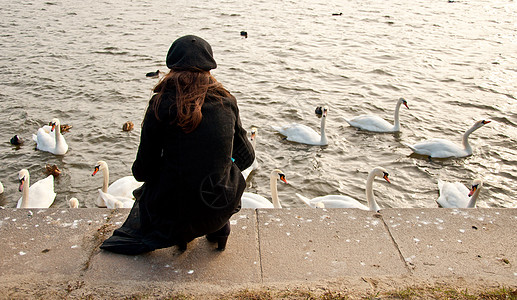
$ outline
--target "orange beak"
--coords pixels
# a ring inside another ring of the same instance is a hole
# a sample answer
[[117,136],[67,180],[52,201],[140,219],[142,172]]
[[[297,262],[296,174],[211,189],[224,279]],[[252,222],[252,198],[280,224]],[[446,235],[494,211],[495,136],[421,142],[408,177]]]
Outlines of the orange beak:
[[383,178],[389,183],[391,183],[388,177],[390,175],[388,173],[384,173]]
[[94,168],[94,172],[93,170],[92,176],[94,176],[99,170],[99,166],[95,166]]
[[470,197],[474,194],[477,189],[477,185],[474,186],[473,185],[468,195]]

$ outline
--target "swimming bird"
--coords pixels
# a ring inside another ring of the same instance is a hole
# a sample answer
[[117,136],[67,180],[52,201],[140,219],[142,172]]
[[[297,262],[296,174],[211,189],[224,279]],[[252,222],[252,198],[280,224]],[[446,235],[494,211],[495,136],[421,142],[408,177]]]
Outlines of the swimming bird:
[[22,192],[22,197],[18,200],[17,204],[17,208],[47,208],[51,206],[54,201],[56,194],[54,191],[54,177],[51,175],[47,176],[47,177],[36,182],[30,187],[30,177],[28,169],[23,169],[18,173],[19,185],[19,191]]
[[134,126],[133,122],[129,121],[128,121],[123,124],[122,129],[124,131],[129,131],[133,130]]
[[[242,171],[242,174],[245,179],[247,179],[252,171],[258,169],[259,165],[255,155],[255,158],[251,166]],[[252,127],[250,133],[251,131],[251,136],[250,138],[252,146],[255,151],[256,147],[256,141],[258,129],[256,127]]]
[[477,199],[479,195],[480,190],[483,184],[482,179],[478,178],[473,180],[470,190],[464,185],[459,182],[445,182],[441,180],[438,180],[439,193],[439,197],[436,201],[440,207],[447,208],[475,208]]
[[[132,176],[126,176],[119,179],[114,182],[108,187],[109,181],[109,171],[108,164],[104,161],[98,161],[94,168],[92,175],[93,177],[97,172],[102,171],[103,173],[103,183],[101,191],[110,195],[124,197],[122,198],[134,199],[132,192],[143,184],[143,182],[139,182]],[[106,204],[102,198],[100,193],[96,200],[96,205],[99,207],[106,207]]]
[[320,127],[320,134],[311,128],[307,126],[302,124],[294,123],[280,127],[281,126],[272,126],[274,130],[285,136],[288,141],[306,144],[311,145],[327,145],[328,141],[325,132],[325,125],[327,117],[328,109],[327,105],[322,108],[321,124]]
[[53,175],[55,177],[59,176],[61,174],[61,170],[59,170],[58,166],[54,164],[55,165],[46,164],[45,169],[45,174],[48,175]]
[[428,157],[433,158],[465,157],[471,155],[472,155],[473,151],[468,141],[468,138],[471,133],[492,121],[482,120],[476,122],[475,122],[473,126],[464,133],[462,140],[462,147],[448,140],[444,139],[432,139],[420,142],[416,144],[412,145],[405,143],[404,144],[410,148],[414,152],[418,154],[430,156]]
[[24,140],[20,137],[18,135],[14,135],[10,140],[10,143],[13,145],[17,145],[15,146],[22,145],[24,142]]
[[393,125],[388,122],[380,117],[375,115],[361,115],[353,118],[349,120],[344,120],[351,126],[356,127],[363,130],[375,132],[399,132],[400,130],[399,111],[402,104],[408,108],[407,101],[403,98],[399,98],[397,101],[394,114],[394,123]]
[[329,195],[317,197],[310,199],[297,193],[295,194],[310,207],[331,208],[356,208],[378,212],[380,209],[374,197],[373,188],[373,182],[375,177],[381,177],[391,184],[387,170],[381,167],[376,167],[369,172],[366,183],[366,198],[368,206],[361,203],[359,201],[348,196],[340,195]]
[[36,148],[40,150],[52,153],[56,155],[64,155],[68,149],[68,145],[65,139],[61,133],[60,124],[59,119],[55,118],[51,122],[51,126],[44,126],[38,129],[37,134],[33,134],[33,139],[37,144]]
[[245,31],[241,31],[240,34],[242,37],[247,38],[248,36],[247,32]]
[[280,201],[278,197],[277,184],[278,179],[282,181],[288,185],[288,183],[284,174],[280,169],[274,169],[270,174],[270,187],[272,202],[271,202],[266,198],[260,195],[254,193],[244,192],[241,198],[241,208],[282,208]]
[[146,77],[158,77],[160,73],[160,71],[158,70],[155,72],[150,72],[146,73]]

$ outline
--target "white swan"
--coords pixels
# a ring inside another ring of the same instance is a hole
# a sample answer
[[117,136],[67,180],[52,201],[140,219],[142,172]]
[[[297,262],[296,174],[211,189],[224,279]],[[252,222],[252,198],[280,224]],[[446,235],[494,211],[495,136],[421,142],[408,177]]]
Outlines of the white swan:
[[320,129],[320,135],[314,130],[306,125],[294,123],[280,127],[278,126],[272,126],[274,130],[285,136],[288,141],[296,142],[311,145],[327,145],[328,141],[325,132],[325,125],[328,111],[328,107],[324,106],[322,109],[322,113]]
[[472,183],[470,191],[465,185],[458,182],[450,183],[452,182],[445,182],[441,180],[438,180],[439,193],[439,197],[436,201],[440,207],[447,208],[475,208],[477,199],[481,188],[483,184],[482,179],[475,179]]
[[[132,176],[126,176],[119,179],[114,182],[108,187],[109,181],[109,169],[107,163],[104,161],[98,161],[94,168],[92,175],[93,176],[99,171],[103,171],[103,179],[102,192],[107,193],[114,196],[119,196],[127,198],[133,200],[133,196],[132,192],[143,184],[143,182],[139,182]],[[96,205],[99,207],[106,207],[106,204],[100,194],[96,200]]]
[[266,198],[260,195],[248,192],[244,192],[241,198],[241,208],[282,208],[280,201],[278,197],[277,184],[277,179],[279,179],[285,183],[288,183],[283,172],[278,169],[276,169],[271,172],[270,177],[270,186],[272,202],[271,202]]
[[[247,179],[252,171],[258,169],[259,165],[255,155],[255,158],[251,166],[246,169],[242,171],[242,174],[245,179]],[[251,131],[251,136],[250,140],[254,150],[256,149],[256,143],[257,133],[258,131],[256,127],[252,127],[250,133]]]
[[385,120],[378,116],[374,115],[361,115],[353,118],[349,120],[344,120],[351,126],[356,127],[363,130],[375,132],[400,132],[400,127],[399,114],[400,106],[403,104],[409,109],[407,102],[404,98],[399,98],[396,105],[394,115],[394,126]]
[[37,149],[55,154],[56,155],[64,155],[68,149],[68,145],[65,139],[61,133],[60,124],[59,119],[55,118],[51,121],[51,126],[46,125],[38,129],[37,134],[33,134],[33,139],[37,144]]
[[79,202],[77,198],[73,197],[69,199],[68,202],[70,208],[79,208]]
[[468,140],[469,135],[473,132],[486,124],[490,123],[492,121],[482,120],[476,122],[473,126],[464,133],[462,140],[462,147],[448,140],[444,139],[432,139],[420,142],[416,144],[412,145],[404,143],[407,146],[414,152],[418,154],[425,155],[434,158],[464,157],[471,155],[473,152]]
[[54,191],[54,177],[51,175],[45,178],[38,181],[31,186],[30,185],[30,177],[28,169],[23,169],[19,172],[18,176],[20,184],[19,189],[22,193],[22,197],[18,201],[17,208],[47,208],[51,206],[54,201],[56,194]]
[[99,195],[99,196],[103,201],[106,205],[106,207],[111,209],[120,208],[132,208],[135,202],[136,201],[131,198],[120,196],[116,196],[108,193],[104,193],[101,189],[98,189]]
[[322,196],[310,199],[297,193],[296,194],[301,200],[311,207],[338,208],[358,208],[364,210],[368,210],[378,212],[380,208],[375,200],[373,190],[373,182],[375,177],[381,177],[385,179],[389,183],[390,183],[387,170],[381,167],[376,167],[370,171],[367,178],[366,187],[366,197],[368,206],[366,206],[355,199],[348,196],[340,195],[330,195]]

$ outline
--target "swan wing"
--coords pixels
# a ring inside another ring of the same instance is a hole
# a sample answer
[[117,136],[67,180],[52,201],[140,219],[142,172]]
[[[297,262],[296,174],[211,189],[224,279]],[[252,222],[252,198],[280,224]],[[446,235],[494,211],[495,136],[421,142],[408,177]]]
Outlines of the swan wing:
[[395,131],[394,125],[379,117],[375,115],[361,115],[350,120],[346,120],[349,125],[356,127],[363,130],[375,132],[391,132]]
[[288,141],[296,142],[301,143],[312,145],[321,145],[321,136],[316,131],[306,125],[294,123],[292,124],[286,125],[282,127],[278,127],[274,126],[273,128],[281,134],[285,136]]
[[[32,208],[47,208],[51,206],[55,200],[56,194],[54,191],[54,176],[50,175],[45,178],[40,180],[29,186],[29,197],[28,201],[29,203],[27,207]],[[20,198],[17,204],[17,208],[21,208],[22,198]]]
[[426,155],[437,158],[460,157],[467,156],[468,154],[463,148],[452,142],[448,140],[444,139],[431,139],[412,145],[408,145],[416,154]]
[[311,201],[315,206],[317,202],[322,202],[326,208],[356,208],[364,210],[370,210],[367,206],[352,198],[348,196],[340,195],[326,195],[328,196],[317,197],[311,200]]
[[244,192],[241,198],[241,207],[244,208],[274,208],[272,203],[266,198],[257,194],[246,192]]
[[34,136],[33,134],[33,138],[37,144],[36,148],[42,151],[50,152],[51,150],[55,148],[56,144],[55,139],[55,133],[53,132],[48,132],[43,128],[39,128],[36,135]]
[[436,201],[441,207],[446,208],[466,208],[470,199],[468,195],[469,191],[467,187],[462,184],[458,182],[450,183],[452,182],[442,182],[441,188],[439,185],[439,197]]
[[122,208],[131,208],[133,205],[135,201],[130,198],[119,196],[115,196],[108,193],[103,193],[102,189],[98,189],[99,193],[99,195],[106,205],[106,207],[111,209],[124,207]]
[[133,177],[135,176],[126,176],[117,180],[110,185],[107,190],[107,193],[110,194],[114,196],[119,196],[131,199],[135,198],[134,197],[132,193],[135,189],[140,187],[143,183],[144,182],[139,182]]
[[312,204],[311,199],[310,199],[300,194],[296,193],[295,194],[296,196],[301,199],[304,203],[310,207],[315,208],[315,203],[313,203]]

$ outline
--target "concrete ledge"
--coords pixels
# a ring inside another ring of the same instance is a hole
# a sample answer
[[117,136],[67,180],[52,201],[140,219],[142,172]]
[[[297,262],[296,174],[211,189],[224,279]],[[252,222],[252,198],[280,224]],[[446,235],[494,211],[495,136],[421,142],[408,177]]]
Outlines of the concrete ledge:
[[214,294],[238,288],[255,288],[296,287],[323,288],[329,285],[338,288],[371,291],[381,288],[400,288],[414,284],[454,283],[458,286],[466,285],[470,288],[494,286],[517,287],[517,209],[387,209],[378,214],[354,209],[245,209],[231,218],[232,232],[225,252],[219,252],[205,238],[199,238],[189,244],[187,251],[181,253],[175,247],[158,250],[148,254],[135,256],[118,255],[99,250],[99,246],[125,219],[130,209],[6,209],[0,210],[0,293],[0,298],[79,297],[101,295],[111,297],[125,297],[139,293],[150,295],[170,295],[176,293]]

